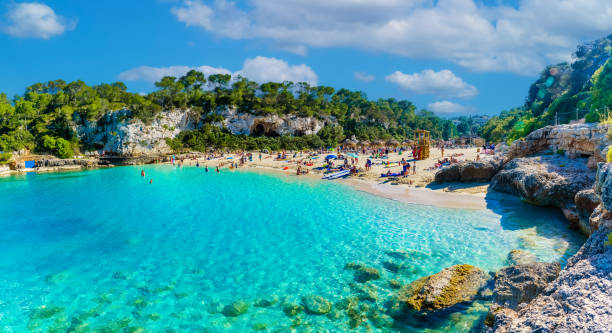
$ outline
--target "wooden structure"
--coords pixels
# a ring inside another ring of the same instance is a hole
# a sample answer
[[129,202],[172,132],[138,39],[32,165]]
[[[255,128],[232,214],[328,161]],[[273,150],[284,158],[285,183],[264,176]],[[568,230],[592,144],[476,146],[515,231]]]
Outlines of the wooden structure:
[[420,151],[420,152],[419,156],[421,160],[424,160],[429,158],[430,150],[430,135],[429,131],[423,130],[415,130],[415,139],[414,141],[416,146]]

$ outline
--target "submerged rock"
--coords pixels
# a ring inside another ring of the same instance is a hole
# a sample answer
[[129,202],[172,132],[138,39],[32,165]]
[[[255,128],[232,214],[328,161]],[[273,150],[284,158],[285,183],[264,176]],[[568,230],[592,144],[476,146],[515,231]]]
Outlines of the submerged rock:
[[474,266],[465,264],[461,265],[457,265],[447,268],[436,274],[419,279],[404,287],[398,292],[399,300],[405,304],[409,309],[416,310],[437,310],[444,309],[459,303],[473,300],[491,278],[489,274]]
[[289,317],[293,317],[300,313],[305,309],[302,305],[288,302],[285,303],[283,303],[282,308],[285,315]]
[[59,313],[63,312],[65,310],[61,307],[57,306],[46,306],[44,305],[32,311],[30,315],[30,319],[33,320],[47,319],[52,317]]
[[249,304],[241,300],[238,300],[224,307],[222,313],[227,317],[236,317],[246,313],[247,312],[249,308]]
[[255,302],[254,306],[257,307],[269,307],[277,303],[279,300],[277,296],[274,295],[266,298],[262,298]]
[[509,266],[528,264],[533,263],[537,261],[537,257],[533,254],[530,252],[522,250],[513,250],[508,253],[507,261]]
[[366,266],[365,264],[356,262],[352,262],[345,265],[345,269],[351,270],[355,271],[354,276],[355,281],[362,283],[364,283],[371,280],[375,280],[380,278],[380,273],[378,269],[371,267]]
[[302,302],[307,312],[318,315],[322,315],[327,313],[331,311],[332,306],[331,302],[320,296],[314,295],[309,296],[302,297]]
[[533,262],[534,263],[524,264],[504,268],[496,272],[494,294],[495,302],[498,304],[508,308],[515,309],[518,304],[529,302],[542,292],[547,287],[549,283],[556,279],[560,271],[560,263],[555,263]]

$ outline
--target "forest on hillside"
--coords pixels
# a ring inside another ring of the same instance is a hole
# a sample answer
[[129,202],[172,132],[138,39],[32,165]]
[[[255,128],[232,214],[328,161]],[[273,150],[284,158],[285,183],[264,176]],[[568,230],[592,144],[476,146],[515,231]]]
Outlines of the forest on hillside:
[[544,69],[537,81],[531,85],[524,105],[510,110],[503,111],[497,116],[490,119],[480,130],[480,134],[488,141],[496,142],[505,141],[509,143],[524,136],[537,129],[548,125],[565,124],[584,117],[586,122],[593,123],[610,121],[610,109],[612,105],[612,64],[610,56],[612,51],[612,34],[604,38],[579,46],[573,56],[574,61],[570,64],[564,63],[549,66]]
[[[34,84],[26,88],[25,93],[10,99],[4,94],[0,94],[0,149],[6,161],[6,153],[26,149],[36,152],[50,153],[60,157],[70,157],[76,153],[93,149],[88,142],[83,142],[76,131],[76,126],[100,122],[110,113],[120,110],[129,110],[129,118],[124,121],[140,120],[146,124],[163,115],[163,110],[190,110],[201,115],[201,124],[197,130],[181,133],[177,139],[167,141],[176,150],[187,149],[201,150],[206,148],[263,149],[294,149],[313,148],[336,145],[346,138],[354,136],[359,140],[394,139],[401,140],[412,137],[414,129],[430,130],[433,138],[450,138],[470,132],[469,119],[464,117],[458,127],[450,120],[441,118],[426,110],[418,110],[412,102],[392,98],[369,100],[364,92],[290,82],[258,84],[245,78],[221,74],[206,76],[200,72],[193,70],[180,77],[165,77],[155,83],[157,90],[145,95],[128,92],[125,83],[119,82],[89,86],[81,81],[67,82],[60,80]],[[327,120],[328,124],[315,136],[270,138],[264,137],[256,138],[230,134],[228,130],[211,125],[221,120],[218,110],[223,107],[235,107],[241,111],[261,115],[273,114],[312,117]]]

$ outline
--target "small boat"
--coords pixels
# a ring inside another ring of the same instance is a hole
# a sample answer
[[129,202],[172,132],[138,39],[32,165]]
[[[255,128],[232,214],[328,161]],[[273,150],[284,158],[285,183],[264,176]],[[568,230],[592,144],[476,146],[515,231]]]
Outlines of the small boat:
[[324,176],[322,179],[332,180],[347,176],[350,174],[350,170],[344,170],[337,172]]

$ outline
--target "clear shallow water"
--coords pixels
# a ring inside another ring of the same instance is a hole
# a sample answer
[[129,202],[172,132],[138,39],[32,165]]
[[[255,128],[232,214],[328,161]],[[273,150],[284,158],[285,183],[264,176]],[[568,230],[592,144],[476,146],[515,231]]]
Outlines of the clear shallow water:
[[[0,179],[0,326],[7,332],[65,330],[122,331],[129,328],[143,328],[152,332],[173,331],[251,332],[254,324],[265,324],[268,331],[287,331],[291,327],[335,332],[349,330],[349,319],[343,314],[334,319],[304,313],[290,318],[281,310],[284,303],[299,303],[302,296],[316,294],[334,302],[355,294],[352,272],[343,269],[346,263],[358,261],[379,269],[383,278],[369,284],[378,291],[377,301],[368,303],[372,308],[381,307],[392,291],[387,280],[396,279],[405,283],[455,264],[467,263],[492,271],[504,266],[507,253],[513,249],[527,249],[544,261],[565,260],[578,250],[584,239],[568,228],[557,210],[536,208],[505,197],[489,201],[487,210],[459,210],[404,204],[356,191],[343,184],[260,172],[223,170],[220,175],[195,167],[179,169],[165,166],[146,166],[147,179],[140,178],[140,167],[127,167],[70,173],[31,175]],[[396,324],[395,331],[445,330],[466,331],[482,317],[486,304],[477,303],[440,318]],[[406,264],[411,268],[397,274],[388,270],[383,263],[393,259],[385,253],[390,250],[418,251]],[[251,306],[246,314],[233,318],[222,314],[223,306],[242,299]],[[263,298],[279,301],[270,307],[254,307],[254,303]],[[370,320],[357,327],[356,331],[378,330]],[[155,184],[147,184],[152,176]]]

